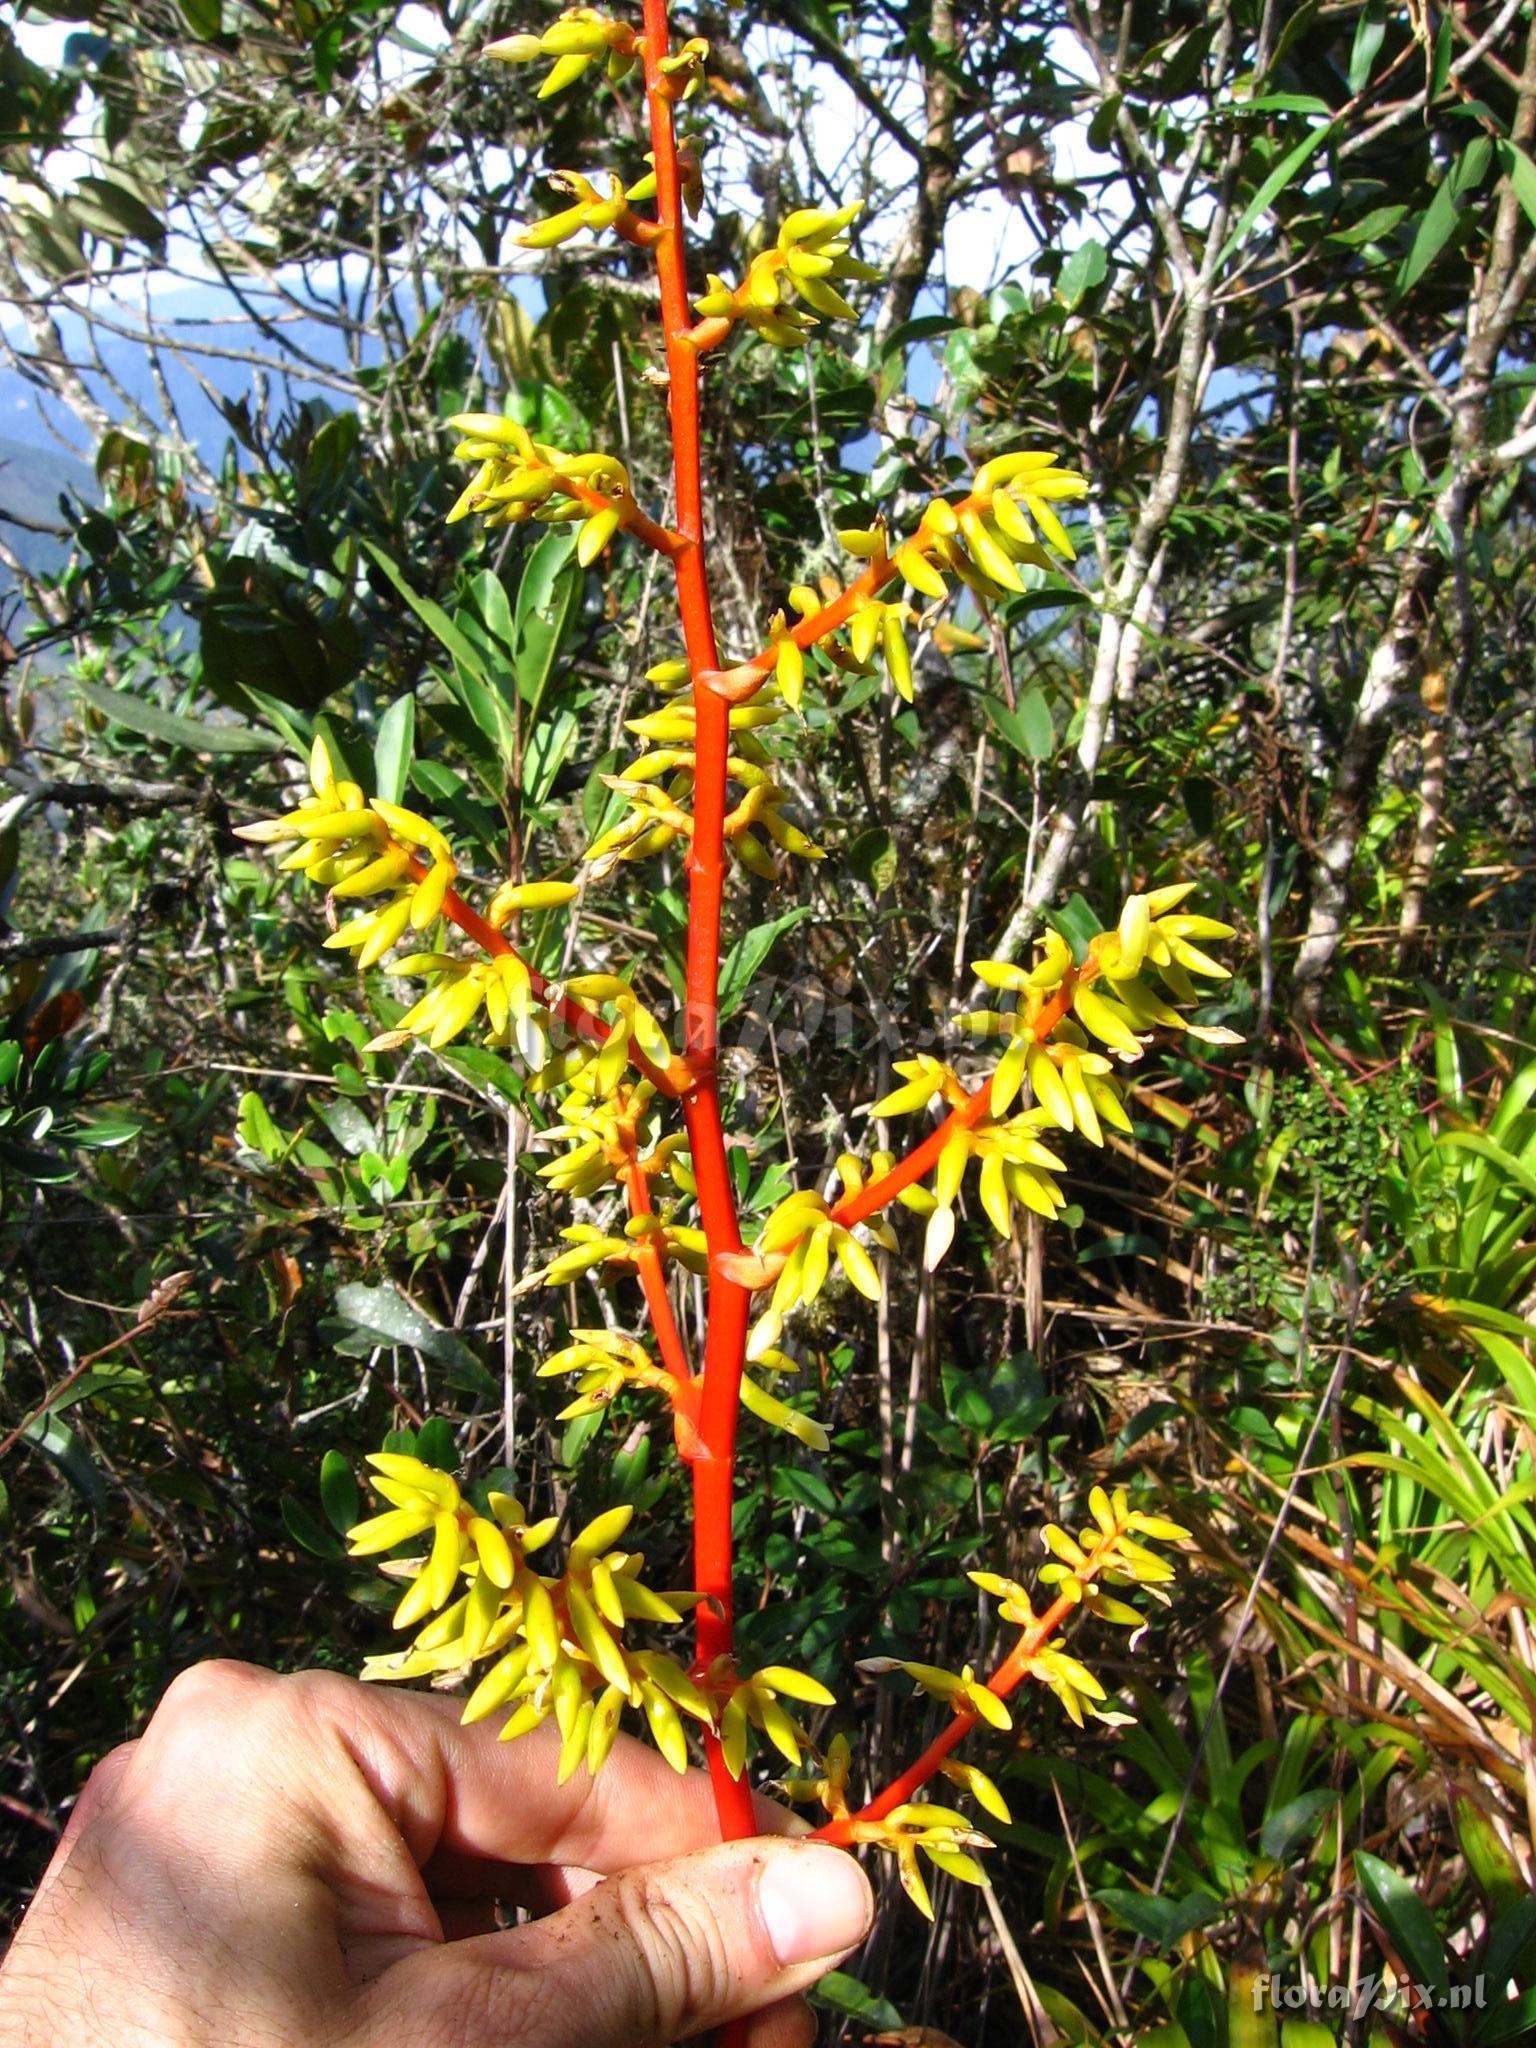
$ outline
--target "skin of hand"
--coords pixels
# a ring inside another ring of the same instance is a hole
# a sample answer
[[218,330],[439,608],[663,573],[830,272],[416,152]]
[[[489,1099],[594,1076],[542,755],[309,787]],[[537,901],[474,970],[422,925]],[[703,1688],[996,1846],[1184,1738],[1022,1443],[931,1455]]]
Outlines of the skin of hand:
[[[750,2048],[810,2048],[815,2022],[798,1996],[865,1937],[874,1911],[867,1879],[846,1853],[779,1834],[721,1845],[705,1774],[676,1775],[649,1749],[623,1736],[596,1781],[583,1771],[558,1788],[553,1725],[503,1745],[492,1722],[461,1728],[455,1701],[422,1694],[377,1691],[329,1672],[282,1677],[238,1663],[198,1665],[174,1681],[140,1739],[113,1752],[92,1774],[0,1971],[0,2041],[7,2048],[519,2048],[661,2048],[750,2013]],[[541,1916],[497,1931],[497,1902]],[[761,1802],[765,1830],[795,1825],[782,1810]]]

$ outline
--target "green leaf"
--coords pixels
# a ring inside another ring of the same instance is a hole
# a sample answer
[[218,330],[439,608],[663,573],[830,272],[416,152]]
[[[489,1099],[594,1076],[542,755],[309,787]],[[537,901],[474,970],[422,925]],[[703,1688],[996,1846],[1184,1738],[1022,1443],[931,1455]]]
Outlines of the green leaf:
[[100,1475],[85,1443],[54,1416],[45,1414],[29,1421],[22,1432],[23,1439],[31,1443],[48,1458],[91,1507],[102,1511],[106,1505],[106,1491]]
[[1012,711],[1000,700],[989,696],[982,699],[987,718],[1009,747],[1030,760],[1041,761],[1050,759],[1055,749],[1054,726],[1048,702],[1040,689],[1030,689],[1017,699]]
[[1391,204],[1373,208],[1358,221],[1345,228],[1333,231],[1325,238],[1330,242],[1351,247],[1378,241],[1393,231],[1407,215],[1409,209],[1404,204]]
[[1026,752],[1032,760],[1041,761],[1050,760],[1055,748],[1054,727],[1049,705],[1042,691],[1030,688],[1017,701],[1017,714]]
[[880,352],[879,361],[886,363],[915,344],[952,332],[959,323],[954,317],[944,314],[930,314],[907,320],[894,329],[887,338]]
[[[502,579],[490,570],[482,570],[469,581],[468,592],[491,639],[510,656],[514,643],[513,614]],[[558,534],[552,537],[558,540],[565,537]]]
[[116,178],[88,176],[80,178],[66,200],[69,211],[90,232],[115,242],[137,241],[157,251],[165,242],[165,224],[139,196]]
[[[1517,145],[1507,140],[1500,140],[1495,147],[1503,173],[1508,178],[1518,200],[1531,222],[1536,226],[1536,162]],[[1451,26],[1448,17],[1446,27]]]
[[406,693],[388,707],[380,721],[374,747],[374,793],[387,802],[398,805],[403,802],[415,744],[415,698]]
[[1436,190],[1427,209],[1419,221],[1413,242],[1397,273],[1393,289],[1394,298],[1401,298],[1427,271],[1456,232],[1462,218],[1455,175],[1446,178]]
[[779,937],[802,922],[812,914],[810,906],[798,906],[780,916],[750,929],[735,942],[722,963],[720,978],[720,1007],[722,1018],[730,1013],[747,990]]
[[599,1412],[575,1417],[567,1425],[561,1438],[560,1461],[565,1467],[574,1467],[580,1460],[585,1450],[602,1427],[603,1415]]
[[1276,92],[1258,96],[1252,99],[1234,101],[1216,111],[1227,115],[1266,114],[1281,112],[1293,112],[1326,117],[1332,112],[1328,102],[1314,95],[1289,92]]
[[1102,244],[1091,237],[1069,255],[1056,282],[1055,294],[1068,311],[1075,311],[1085,294],[1104,282],[1107,272],[1107,254]]
[[858,835],[848,850],[848,859],[853,871],[877,896],[884,893],[894,884],[899,864],[899,857],[894,838],[882,828],[872,828]]
[[1369,0],[1357,23],[1348,69],[1348,79],[1351,95],[1359,95],[1368,84],[1373,66],[1385,37],[1386,27],[1384,12],[1379,0]]
[[416,615],[465,672],[484,685],[487,679],[484,663],[472,644],[445,611],[434,600],[420,596],[411,586],[390,556],[374,542],[364,539],[363,546],[387,579]]
[[345,1097],[329,1101],[311,1097],[311,1105],[332,1135],[351,1157],[360,1158],[378,1144],[378,1135],[372,1122],[355,1101]]
[[513,620],[513,659],[518,691],[532,713],[537,715],[555,668],[560,651],[579,611],[584,577],[575,560],[575,531],[548,533],[530,553],[518,587]]
[[775,1474],[775,1489],[784,1496],[824,1517],[834,1516],[838,1510],[836,1498],[826,1481],[817,1474],[800,1467],[784,1466]]
[[69,1143],[83,1148],[99,1150],[115,1149],[132,1142],[142,1134],[143,1124],[128,1118],[97,1118],[75,1125],[69,1131]]
[[1454,50],[1454,18],[1448,10],[1441,20],[1435,42],[1429,96],[1431,102],[1439,97],[1449,82]]
[[834,1970],[825,1974],[811,1992],[812,2001],[835,2013],[854,2018],[884,2029],[899,2029],[904,2025],[903,2016],[889,2001],[871,1991],[855,1977],[841,1971]]
[[1356,1877],[1367,1906],[1416,1984],[1430,1988],[1442,2006],[1449,1987],[1445,1948],[1433,1920],[1411,1885],[1385,1861],[1358,1849],[1353,1856]]
[[1090,940],[1098,934],[1102,927],[1098,916],[1079,891],[1074,891],[1066,903],[1047,913],[1047,919],[1073,949],[1075,960],[1080,964],[1085,957]]
[[1094,1893],[1096,1902],[1107,1906],[1126,1926],[1162,1951],[1170,1950],[1191,1931],[1222,1917],[1225,1908],[1221,1900],[1207,1893],[1195,1892],[1180,1900],[1122,1889],[1112,1888]]
[[237,1133],[242,1144],[250,1151],[257,1153],[272,1164],[277,1164],[286,1157],[292,1141],[284,1136],[270,1115],[260,1095],[254,1091],[246,1091],[240,1098],[237,1113]]
[[238,725],[220,726],[172,713],[127,692],[73,678],[71,684],[92,707],[123,728],[192,752],[213,755],[273,754],[282,750],[282,742],[272,735],[250,730]]
[[1494,1918],[1504,1915],[1528,1894],[1518,1866],[1489,1812],[1464,1788],[1452,1782],[1447,1785],[1452,1820],[1458,1842],[1474,1882]]
[[1224,269],[1244,242],[1255,224],[1322,146],[1334,138],[1338,124],[1330,122],[1316,126],[1286,154],[1262,182],[1232,231],[1220,254],[1216,267],[1218,274]]
[[417,1436],[416,1456],[429,1465],[450,1475],[457,1472],[460,1461],[451,1426],[443,1416],[433,1416],[424,1423]]
[[282,1518],[291,1538],[303,1549],[327,1561],[339,1562],[344,1560],[346,1555],[336,1535],[319,1521],[308,1508],[293,1496],[284,1496],[279,1504]]
[[327,1519],[337,1534],[343,1536],[360,1520],[360,1498],[358,1486],[349,1461],[338,1450],[330,1449],[324,1455],[320,1468],[319,1485],[322,1504]]
[[[1536,1899],[1528,1895],[1519,1899],[1505,1912],[1500,1914],[1490,1929],[1481,1961],[1490,1984],[1505,1984],[1511,1977],[1524,1978],[1530,1974],[1533,1947],[1536,1943]],[[1476,2038],[1483,2041],[1506,2038],[1506,2033],[1493,2031],[1495,2016],[1510,2009],[1495,2006],[1486,2023],[1478,2029]]]
[[[470,1386],[474,1391],[495,1390],[495,1383],[461,1338],[454,1332],[437,1325],[390,1281],[372,1285],[355,1281],[338,1288],[334,1303],[340,1316],[358,1332],[365,1345],[408,1345],[449,1370],[451,1383]],[[455,1372],[465,1375],[464,1379],[451,1379]]]
[[1259,1841],[1264,1855],[1282,1862],[1288,1859],[1292,1850],[1313,1831],[1320,1817],[1338,1802],[1337,1790],[1319,1788],[1299,1795],[1265,1818]]
[[580,723],[574,712],[567,708],[561,708],[539,722],[526,742],[523,757],[523,789],[530,803],[538,805],[547,799],[562,768],[573,752],[580,733]]

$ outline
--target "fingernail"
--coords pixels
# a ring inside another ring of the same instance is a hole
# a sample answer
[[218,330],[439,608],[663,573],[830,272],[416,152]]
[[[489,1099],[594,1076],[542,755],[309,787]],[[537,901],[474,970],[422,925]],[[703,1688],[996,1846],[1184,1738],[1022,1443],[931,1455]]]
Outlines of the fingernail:
[[873,1899],[867,1880],[853,1857],[836,1848],[810,1844],[780,1850],[769,1859],[759,1878],[759,1906],[777,1960],[783,1967],[837,1955],[855,1946],[866,1934],[873,1918]]

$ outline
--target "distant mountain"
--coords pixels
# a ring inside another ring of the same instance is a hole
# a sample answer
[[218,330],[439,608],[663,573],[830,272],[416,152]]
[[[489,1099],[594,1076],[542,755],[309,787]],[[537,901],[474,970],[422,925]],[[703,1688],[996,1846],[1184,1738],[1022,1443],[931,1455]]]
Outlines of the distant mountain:
[[[94,504],[100,495],[89,460],[70,455],[59,439],[77,446],[87,437],[78,420],[16,372],[0,368],[0,536],[31,574],[50,573],[63,565],[68,537],[36,528],[60,529],[59,495],[67,490]],[[204,338],[218,348],[281,358],[281,347],[267,343],[255,325],[230,316],[231,297],[215,288],[169,291],[155,308],[174,340],[160,364],[184,432],[211,466],[218,465],[231,431],[208,389],[234,404],[251,391],[254,372],[249,365],[199,353],[197,343]],[[162,408],[148,355],[141,343],[97,328],[87,348],[83,321],[65,310],[57,318],[66,352],[81,365],[97,350],[109,382],[82,368],[82,380],[112,418],[124,415],[122,393],[152,422],[162,422]],[[296,321],[285,331],[296,345],[322,361],[339,358],[339,343],[324,323]],[[272,380],[279,403],[314,395],[318,387],[302,375],[302,364],[293,378]],[[0,564],[0,604],[15,589],[11,573]],[[6,324],[14,346],[25,349],[25,338],[13,316]],[[198,367],[196,377],[176,358],[178,348]],[[132,421],[130,431],[145,432],[143,421]]]

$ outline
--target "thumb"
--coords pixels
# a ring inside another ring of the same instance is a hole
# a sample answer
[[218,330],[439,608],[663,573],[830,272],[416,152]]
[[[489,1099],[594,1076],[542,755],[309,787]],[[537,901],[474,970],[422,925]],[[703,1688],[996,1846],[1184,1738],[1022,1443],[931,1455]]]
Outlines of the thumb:
[[760,1838],[721,1845],[666,1863],[635,1868],[603,1883],[547,1919],[508,1932],[466,1940],[411,1957],[380,1979],[420,1971],[431,1981],[390,1987],[392,2006],[405,1993],[414,2015],[436,2015],[430,2038],[448,2048],[484,2048],[513,2039],[523,2048],[662,2048],[808,1988],[866,1936],[874,1914],[868,1881],[851,1855],[824,1845]]

